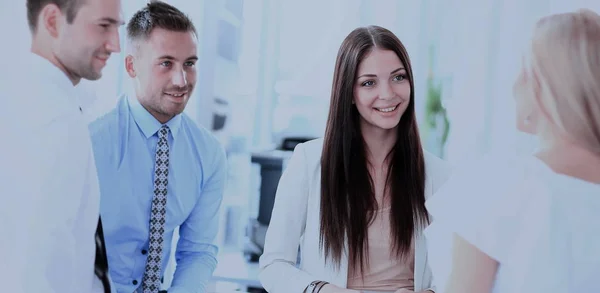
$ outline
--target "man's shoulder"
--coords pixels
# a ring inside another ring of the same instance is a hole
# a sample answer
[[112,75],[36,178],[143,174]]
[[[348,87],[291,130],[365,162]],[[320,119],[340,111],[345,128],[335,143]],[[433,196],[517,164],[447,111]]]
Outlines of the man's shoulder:
[[116,109],[112,109],[112,110],[102,115],[93,121],[89,123],[89,130],[91,136],[101,135],[103,133],[116,126],[117,122],[117,113]]
[[[68,88],[56,83],[44,76],[43,72],[35,70],[27,73],[20,69],[15,72],[4,76],[0,82],[0,87],[2,90],[2,100],[3,116],[9,117],[10,120],[16,119],[20,121],[24,124],[30,124],[35,128],[42,127],[74,113],[70,109],[74,105],[70,104]],[[32,68],[27,66],[22,68]]]
[[121,109],[120,105],[125,97],[120,97],[118,105],[106,113],[102,115],[90,122],[88,126],[90,134],[93,138],[97,136],[101,136],[108,132],[113,132],[114,129],[118,129],[119,118]]
[[184,113],[182,115],[182,123],[185,130],[189,135],[191,140],[201,148],[216,149],[221,150],[223,147],[221,143],[218,139],[213,133],[203,126],[198,124],[190,117]]
[[213,172],[219,172],[226,169],[227,165],[227,156],[225,148],[216,135],[201,125],[199,125],[192,119],[184,113],[182,116],[182,127],[180,135],[183,134],[187,136],[187,138],[191,144],[191,149],[200,166],[204,172],[212,173]]

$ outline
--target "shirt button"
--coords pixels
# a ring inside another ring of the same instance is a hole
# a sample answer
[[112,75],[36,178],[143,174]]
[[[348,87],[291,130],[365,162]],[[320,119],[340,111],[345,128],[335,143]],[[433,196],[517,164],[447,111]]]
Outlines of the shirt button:
[[133,280],[132,283],[133,285],[137,285],[138,283],[138,281],[137,280]]
[[144,255],[148,254],[147,253],[147,250],[143,249],[142,251],[141,249],[141,253]]

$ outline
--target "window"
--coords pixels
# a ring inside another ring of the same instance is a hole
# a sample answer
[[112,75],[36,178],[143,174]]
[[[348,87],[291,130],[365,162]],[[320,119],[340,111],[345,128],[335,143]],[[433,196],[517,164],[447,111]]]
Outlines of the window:
[[241,19],[243,15],[243,0],[226,0],[225,6],[227,10],[233,14],[236,18]]
[[228,60],[233,62],[237,62],[239,53],[239,29],[230,23],[224,20],[219,20],[217,33],[218,39],[217,49],[220,56]]

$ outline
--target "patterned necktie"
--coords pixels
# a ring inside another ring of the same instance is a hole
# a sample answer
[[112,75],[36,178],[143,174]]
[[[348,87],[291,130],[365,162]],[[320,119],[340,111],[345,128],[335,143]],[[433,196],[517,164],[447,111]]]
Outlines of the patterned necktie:
[[167,139],[169,131],[168,126],[163,125],[158,133],[159,138],[156,151],[154,187],[154,193],[151,210],[150,221],[150,227],[148,255],[143,282],[143,293],[157,293],[159,289],[161,276],[161,272],[163,240],[165,221],[167,197],[168,170],[169,164],[169,147]]
[[111,288],[110,283],[108,276],[108,264],[106,252],[103,232],[101,218],[99,218],[96,233],[95,239],[96,245],[95,268],[95,272],[96,276],[100,279],[104,287],[104,292],[107,293],[111,292]]

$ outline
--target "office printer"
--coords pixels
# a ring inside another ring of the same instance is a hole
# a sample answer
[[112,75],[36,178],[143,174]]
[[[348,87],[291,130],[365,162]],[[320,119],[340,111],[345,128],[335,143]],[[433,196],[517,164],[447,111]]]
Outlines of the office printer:
[[260,165],[260,185],[258,205],[258,216],[255,218],[250,218],[246,228],[246,233],[244,247],[244,254],[247,260],[251,262],[257,262],[262,254],[264,248],[265,236],[270,220],[278,184],[282,173],[297,144],[305,142],[313,138],[293,137],[283,139],[279,148],[272,150],[252,153],[251,162]]

